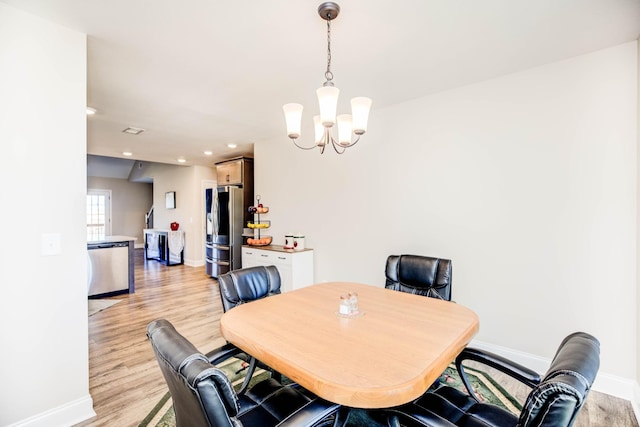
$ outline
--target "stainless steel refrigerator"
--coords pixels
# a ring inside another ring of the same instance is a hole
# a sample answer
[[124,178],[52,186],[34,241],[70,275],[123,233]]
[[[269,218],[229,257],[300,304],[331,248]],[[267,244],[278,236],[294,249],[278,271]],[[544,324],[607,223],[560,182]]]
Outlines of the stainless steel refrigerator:
[[245,200],[244,188],[237,186],[225,186],[214,189],[207,189],[205,194],[206,200],[206,274],[216,278],[220,275],[232,270],[241,268],[241,247],[243,243],[242,233],[247,214],[246,204],[252,202]]

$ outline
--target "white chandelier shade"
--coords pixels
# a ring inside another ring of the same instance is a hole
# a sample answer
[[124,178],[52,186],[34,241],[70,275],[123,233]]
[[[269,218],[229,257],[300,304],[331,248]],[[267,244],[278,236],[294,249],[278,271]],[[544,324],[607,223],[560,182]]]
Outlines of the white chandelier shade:
[[351,106],[353,121],[353,130],[356,135],[360,135],[366,133],[367,127],[368,119],[372,102],[371,98],[363,97],[357,97],[352,99],[351,100]]
[[285,117],[288,137],[294,139],[300,137],[301,133],[301,125],[303,106],[297,103],[288,103],[283,106]]

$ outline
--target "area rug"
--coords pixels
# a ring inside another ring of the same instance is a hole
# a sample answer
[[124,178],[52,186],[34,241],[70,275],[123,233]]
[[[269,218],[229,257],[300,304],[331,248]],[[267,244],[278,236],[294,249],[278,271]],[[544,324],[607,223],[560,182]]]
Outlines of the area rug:
[[[521,412],[521,404],[506,391],[492,378],[486,372],[468,367],[464,367],[466,372],[479,400],[499,406],[517,415]],[[144,420],[140,423],[138,427],[175,427],[175,418],[170,395],[168,391]],[[232,358],[218,366],[229,376],[236,389],[241,385],[244,378],[242,368],[246,366],[246,362]],[[368,415],[367,411],[354,409],[350,413],[346,427],[385,427],[386,425],[379,422]],[[455,388],[467,392],[456,370],[454,365],[450,365],[431,388],[433,389],[443,385]],[[257,369],[253,381],[259,381],[270,373]]]
[[[485,372],[465,365],[464,369],[478,400],[483,403],[489,403],[503,408],[518,416],[522,409],[522,405],[489,375]],[[454,364],[451,364],[445,371],[436,382],[432,385],[431,389],[435,389],[442,385],[445,385],[467,393],[467,391],[459,376]]]
[[88,299],[88,316],[91,316],[116,304],[121,301],[117,299]]

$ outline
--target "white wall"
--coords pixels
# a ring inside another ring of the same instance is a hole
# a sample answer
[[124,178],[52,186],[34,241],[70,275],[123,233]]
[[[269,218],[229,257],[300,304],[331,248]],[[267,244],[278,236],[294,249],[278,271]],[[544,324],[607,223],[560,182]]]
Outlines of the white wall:
[[153,204],[153,185],[148,183],[132,182],[126,179],[95,177],[89,176],[87,180],[88,189],[99,189],[111,191],[111,235],[129,236],[137,238],[134,246],[142,248],[144,241],[143,230],[145,227],[145,215]]
[[[181,230],[185,231],[185,247],[184,252],[185,264],[193,266],[204,266],[205,227],[204,222],[204,198],[202,188],[202,181],[216,180],[214,167],[190,166],[156,165],[150,173],[153,179],[154,228],[163,229],[169,229],[171,222],[178,222]],[[176,191],[176,209],[165,209],[165,193],[169,191]]]
[[[3,151],[3,163],[0,174],[3,185],[0,219],[4,244],[0,246],[0,332],[2,353],[0,373],[0,425],[60,426],[71,425],[93,415],[88,379],[88,352],[85,206],[86,202],[86,36],[42,20],[0,3],[0,135]],[[42,256],[42,237],[48,233],[59,237],[59,255]]]
[[[306,233],[306,245],[315,249],[315,281],[348,280],[384,286],[384,263],[388,254],[413,253],[453,259],[453,299],[477,311],[481,324],[477,340],[550,359],[563,336],[575,330],[584,330],[600,338],[602,346],[601,372],[635,381],[637,356],[636,239],[636,162],[637,50],[635,42],[386,108],[376,109],[375,99],[368,132],[360,143],[341,157],[330,151],[323,154],[296,149],[284,136],[266,145],[255,144],[255,188],[269,207],[275,244],[282,244],[286,231]],[[310,141],[313,132],[308,128],[305,140]]]

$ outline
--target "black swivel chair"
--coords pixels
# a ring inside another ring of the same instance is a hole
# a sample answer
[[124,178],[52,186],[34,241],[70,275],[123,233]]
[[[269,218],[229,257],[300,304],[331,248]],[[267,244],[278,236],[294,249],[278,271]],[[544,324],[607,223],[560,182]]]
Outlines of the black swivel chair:
[[387,258],[385,273],[386,275],[386,288],[409,293],[451,301],[452,274],[452,264],[451,260],[416,255],[392,255]]
[[[599,368],[599,342],[595,337],[583,332],[577,332],[568,336],[562,341],[543,379],[537,373],[497,355],[470,348],[465,349],[456,359],[456,366],[469,395],[448,386],[442,386],[425,394],[412,403],[387,410],[389,426],[473,427],[567,427],[572,426],[580,409],[583,405]],[[488,365],[533,388],[528,396],[519,417],[497,406],[480,402],[476,399],[462,365],[465,360],[471,360]]]
[[[225,312],[239,305],[274,295],[280,294],[281,280],[278,270],[275,266],[256,266],[231,271],[218,276],[219,289],[222,302],[223,310]],[[252,377],[257,366],[270,371],[275,379],[281,380],[281,375],[273,370],[269,367],[259,362],[254,358],[244,353],[238,352],[234,356],[246,361],[249,365],[245,376],[245,380],[238,393],[243,393]],[[235,347],[231,344],[227,344],[226,349],[230,351]]]
[[237,394],[224,372],[218,369],[165,319],[159,319],[150,323],[147,328],[147,334],[168,387],[172,398],[177,427],[227,427],[254,426],[266,427],[277,426],[325,426],[332,425],[335,414],[340,406],[323,400],[294,384],[286,386],[271,378],[258,382],[241,395]]
[[218,277],[221,298],[224,312],[228,311],[238,305],[277,294],[280,294],[281,280],[278,270],[275,266],[255,266],[231,271]]

